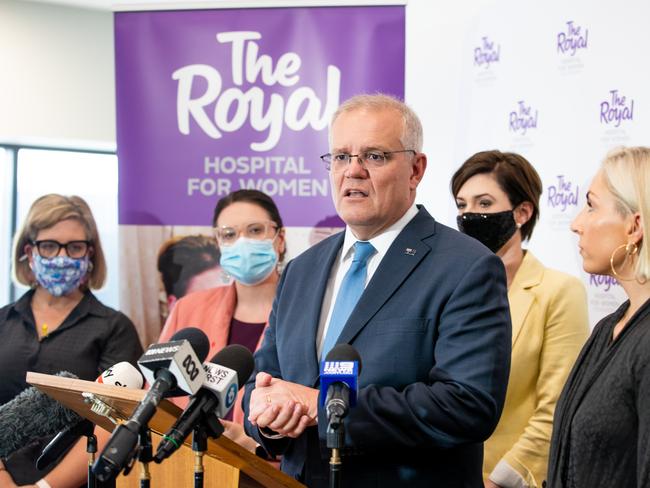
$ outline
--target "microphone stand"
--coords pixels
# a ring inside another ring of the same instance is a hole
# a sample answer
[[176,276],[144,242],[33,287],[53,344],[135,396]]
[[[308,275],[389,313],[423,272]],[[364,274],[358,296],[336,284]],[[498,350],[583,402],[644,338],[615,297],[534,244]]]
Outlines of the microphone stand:
[[140,430],[139,437],[139,441],[138,460],[141,464],[140,483],[140,488],[149,488],[151,478],[149,470],[149,464],[153,458],[151,435],[150,431],[146,425]]
[[326,442],[327,448],[331,449],[331,455],[329,465],[329,488],[341,488],[342,462],[340,454],[340,449],[344,448],[345,436],[345,432],[343,420],[339,415],[332,414],[329,419],[326,434]]
[[192,449],[195,455],[194,462],[194,488],[203,488],[204,484],[204,471],[203,458],[204,454],[207,449],[207,435],[206,428],[201,420],[194,428],[192,434]]
[[96,477],[92,471],[92,467],[95,461],[95,454],[97,451],[97,439],[93,432],[87,436],[87,451],[89,458],[88,457],[87,480],[87,488],[96,488]]

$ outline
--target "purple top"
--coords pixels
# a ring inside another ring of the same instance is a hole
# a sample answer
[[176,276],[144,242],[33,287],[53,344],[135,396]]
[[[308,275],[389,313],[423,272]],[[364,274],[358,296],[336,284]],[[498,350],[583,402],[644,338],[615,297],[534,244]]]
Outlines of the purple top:
[[[233,317],[231,323],[227,345],[236,344],[242,345],[249,349],[252,353],[255,352],[258,342],[266,324],[264,323],[251,323],[239,321]],[[228,413],[225,420],[233,421],[233,410],[231,409]]]

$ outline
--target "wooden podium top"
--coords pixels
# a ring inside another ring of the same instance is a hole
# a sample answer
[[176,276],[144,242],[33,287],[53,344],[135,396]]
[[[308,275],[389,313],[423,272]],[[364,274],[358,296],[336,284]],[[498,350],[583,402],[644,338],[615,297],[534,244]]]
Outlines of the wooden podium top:
[[[38,373],[28,372],[26,380],[52,398],[111,433],[116,426],[109,418],[91,411],[82,394],[92,394],[113,409],[112,416],[118,420],[127,420],[145,395],[147,390],[131,389],[82,380]],[[208,439],[208,449],[205,455],[237,468],[266,487],[305,487],[301,483],[274,468],[265,461],[224,436],[217,439]],[[151,431],[161,435],[167,431],[181,413],[181,409],[164,398],[159,405],[155,414],[149,423]],[[191,447],[191,442],[187,440],[185,444]]]

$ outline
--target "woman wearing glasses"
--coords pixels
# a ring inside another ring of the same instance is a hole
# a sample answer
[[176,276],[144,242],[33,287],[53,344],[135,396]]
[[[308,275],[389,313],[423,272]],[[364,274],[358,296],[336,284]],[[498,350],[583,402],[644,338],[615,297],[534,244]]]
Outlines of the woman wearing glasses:
[[[209,358],[224,347],[231,344],[241,344],[254,351],[260,346],[271,310],[279,277],[278,264],[282,262],[285,252],[284,228],[278,209],[270,197],[258,190],[238,190],[219,200],[216,206],[212,223],[221,254],[220,263],[223,271],[235,279],[231,285],[191,293],[177,301],[166,323],[159,340],[163,343],[181,328],[191,326],[201,328],[210,339]],[[227,435],[250,449],[255,447],[254,441],[243,434],[243,413],[239,399],[230,414],[233,423],[228,423]]]
[[[22,229],[16,236],[13,265],[17,281],[32,288],[15,302],[0,309],[0,369],[2,376],[0,383],[0,405],[7,403],[28,386],[24,379],[27,371],[51,374],[68,371],[85,380],[95,380],[102,371],[119,362],[128,361],[134,364],[143,352],[133,324],[125,315],[101,304],[90,290],[102,287],[106,277],[106,265],[95,221],[86,202],[81,197],[50,194],[41,197],[32,204]],[[19,452],[6,463],[17,484],[38,481],[33,463],[24,463]],[[76,486],[82,484],[86,474],[84,467],[85,453],[79,457],[81,470],[68,471],[57,478],[54,472],[48,477],[53,486]],[[5,486],[9,481],[0,477],[0,485]],[[21,466],[12,470],[12,465]]]

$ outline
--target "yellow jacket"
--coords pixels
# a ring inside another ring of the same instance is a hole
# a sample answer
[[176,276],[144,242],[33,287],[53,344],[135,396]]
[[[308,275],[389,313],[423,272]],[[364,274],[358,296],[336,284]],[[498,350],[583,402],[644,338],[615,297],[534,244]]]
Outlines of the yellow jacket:
[[507,483],[509,487],[540,487],[546,475],[553,416],[556,402],[575,360],[589,333],[586,295],[584,287],[578,278],[544,267],[528,250],[510,286],[508,293],[512,324],[512,359],[508,388],[503,412],[495,431],[485,444],[483,472],[486,479],[499,464],[493,475],[503,474],[503,467],[515,479],[515,483]]

